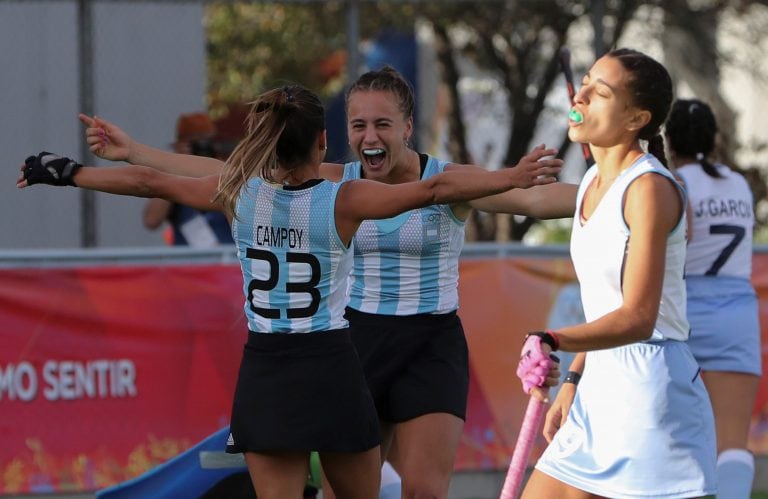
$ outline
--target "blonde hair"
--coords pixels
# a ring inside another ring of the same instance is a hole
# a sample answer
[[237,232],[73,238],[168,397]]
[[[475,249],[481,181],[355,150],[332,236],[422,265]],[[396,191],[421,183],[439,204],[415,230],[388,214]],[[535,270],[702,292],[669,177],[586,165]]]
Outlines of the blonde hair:
[[299,85],[288,85],[262,93],[252,104],[247,120],[247,131],[245,137],[240,141],[227,161],[220,177],[218,190],[212,201],[222,204],[229,215],[235,216],[236,204],[243,188],[251,177],[257,174],[268,181],[274,181],[274,171],[279,167],[290,170],[305,164],[311,157],[312,148],[318,136],[324,129],[324,108],[318,97],[314,93]]

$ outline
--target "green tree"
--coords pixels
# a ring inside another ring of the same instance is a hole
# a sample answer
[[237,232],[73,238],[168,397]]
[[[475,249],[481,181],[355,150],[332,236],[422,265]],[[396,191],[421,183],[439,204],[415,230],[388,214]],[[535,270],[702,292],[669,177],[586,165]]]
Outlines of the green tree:
[[260,3],[214,3],[208,6],[206,16],[209,88],[208,92],[209,106],[214,114],[221,111],[226,104],[249,101],[266,89],[288,81],[300,83],[324,95],[329,94],[334,78],[324,72],[323,62],[346,46],[346,37],[343,29],[345,14],[342,2],[296,4]]
[[[579,53],[604,51],[618,44],[629,22],[637,19],[645,28],[644,36],[660,41],[665,50],[665,61],[676,81],[686,82],[698,96],[712,103],[724,134],[723,160],[739,168],[733,159],[735,151],[744,145],[735,142],[735,114],[720,93],[721,64],[741,58],[744,64],[761,60],[768,24],[768,0],[522,0],[514,1],[486,0],[442,2],[421,0],[412,2],[360,2],[360,37],[364,39],[388,28],[411,31],[418,19],[432,28],[439,73],[449,98],[448,137],[451,158],[459,163],[470,161],[466,140],[467,125],[462,118],[459,60],[467,60],[494,75],[506,90],[508,114],[513,118],[504,164],[513,165],[530,147],[536,126],[547,109],[546,99],[561,76],[557,53],[566,44]],[[251,2],[210,4],[207,11],[209,66],[209,103],[214,114],[227,103],[248,101],[263,90],[286,80],[300,82],[327,97],[340,90],[347,79],[344,55],[348,44],[346,2]],[[754,54],[729,53],[718,45],[716,34],[726,16],[740,18],[750,31],[741,34],[753,38]],[[751,181],[756,199],[765,199],[766,191],[762,170],[753,165],[741,168]],[[502,239],[520,240],[537,221],[532,219],[512,220]],[[491,217],[489,224],[479,226],[478,239],[494,239],[497,231]],[[562,155],[569,145],[565,134],[559,146]],[[626,45],[643,49],[644,44],[629,40]],[[575,67],[577,74],[586,68]]]

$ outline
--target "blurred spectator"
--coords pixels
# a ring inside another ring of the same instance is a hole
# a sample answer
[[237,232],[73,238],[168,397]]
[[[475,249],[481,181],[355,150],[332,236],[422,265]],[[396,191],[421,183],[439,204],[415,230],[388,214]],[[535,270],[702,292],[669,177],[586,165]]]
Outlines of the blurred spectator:
[[226,113],[214,121],[215,134],[214,138],[215,148],[215,157],[223,161],[227,159],[233,151],[236,146],[245,135],[247,125],[246,121],[250,110],[250,105],[246,103],[236,103],[227,105]]
[[[167,221],[169,225],[165,234],[166,242],[171,245],[185,245],[201,248],[210,248],[222,244],[233,244],[230,227],[224,215],[219,212],[205,212],[161,199],[150,199],[144,208],[143,219],[144,227],[154,231]],[[212,157],[218,156],[214,147],[215,127],[211,119],[204,113],[181,114],[176,123],[176,140],[172,145],[174,152]]]

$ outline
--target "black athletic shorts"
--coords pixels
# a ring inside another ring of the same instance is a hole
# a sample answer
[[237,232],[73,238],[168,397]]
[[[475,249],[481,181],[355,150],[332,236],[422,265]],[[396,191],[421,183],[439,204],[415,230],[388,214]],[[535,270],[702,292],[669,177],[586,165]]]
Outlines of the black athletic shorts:
[[425,314],[401,316],[370,314],[347,308],[345,316],[349,322],[353,342],[358,352],[381,422],[400,423],[429,413],[450,413],[465,420],[469,380],[468,351],[461,321],[455,312],[444,314]]
[[231,438],[225,450],[230,453],[282,451],[358,452],[368,450],[380,444],[379,423],[357,354],[351,342],[349,329],[333,331],[289,334],[249,332],[239,372],[231,417]]

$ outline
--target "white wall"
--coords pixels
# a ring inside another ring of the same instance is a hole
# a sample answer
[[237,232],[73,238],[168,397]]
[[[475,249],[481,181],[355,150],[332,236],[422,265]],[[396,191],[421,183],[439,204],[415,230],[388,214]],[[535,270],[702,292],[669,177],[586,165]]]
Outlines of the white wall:
[[[78,158],[83,134],[77,115],[79,109],[78,34],[76,1],[0,1],[0,143],[5,173],[0,184],[0,249],[33,248],[71,248],[80,246],[80,189],[38,186],[19,191],[14,185],[19,166],[27,155],[46,150]],[[205,109],[205,34],[202,20],[204,9],[202,2],[152,4],[147,2],[95,1],[93,5],[94,53],[94,108],[96,113],[116,122],[137,139],[161,147],[166,147],[173,140],[176,117],[181,113]],[[119,247],[163,244],[160,232],[148,232],[141,223],[141,213],[145,200],[96,194],[96,230],[97,246]]]

